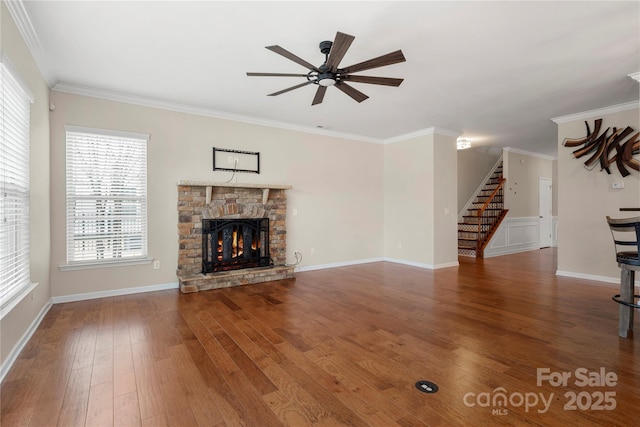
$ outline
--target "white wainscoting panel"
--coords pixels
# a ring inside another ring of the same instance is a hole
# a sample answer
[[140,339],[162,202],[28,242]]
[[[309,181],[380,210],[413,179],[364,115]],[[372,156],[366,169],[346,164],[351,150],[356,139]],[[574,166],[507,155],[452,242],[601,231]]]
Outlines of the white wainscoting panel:
[[503,221],[499,228],[485,249],[483,257],[487,258],[514,253],[539,249],[539,218],[535,217],[529,217],[511,218],[507,217]]

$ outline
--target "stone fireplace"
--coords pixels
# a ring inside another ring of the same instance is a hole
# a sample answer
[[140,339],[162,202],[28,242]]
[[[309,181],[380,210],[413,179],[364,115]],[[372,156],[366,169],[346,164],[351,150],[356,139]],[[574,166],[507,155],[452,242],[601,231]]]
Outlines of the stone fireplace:
[[292,187],[283,185],[219,183],[196,181],[179,181],[178,186],[178,226],[179,248],[177,273],[182,293],[294,278],[293,266],[286,266],[286,190]]

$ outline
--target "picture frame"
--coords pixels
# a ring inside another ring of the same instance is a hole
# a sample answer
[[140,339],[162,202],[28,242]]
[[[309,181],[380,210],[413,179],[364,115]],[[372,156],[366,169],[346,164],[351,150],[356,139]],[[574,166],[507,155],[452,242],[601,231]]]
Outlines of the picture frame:
[[250,173],[260,173],[260,153],[258,152],[246,151],[213,147],[213,171],[224,171]]

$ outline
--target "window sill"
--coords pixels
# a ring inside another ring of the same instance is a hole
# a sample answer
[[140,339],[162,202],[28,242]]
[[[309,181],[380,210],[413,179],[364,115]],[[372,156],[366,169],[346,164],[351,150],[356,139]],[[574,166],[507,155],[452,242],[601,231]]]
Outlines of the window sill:
[[25,287],[17,294],[3,305],[0,309],[0,320],[4,318],[7,315],[26,297],[38,286],[38,283],[31,283]]
[[60,271],[68,271],[88,269],[106,268],[115,267],[120,267],[137,265],[150,264],[153,262],[153,258],[142,258],[140,259],[130,259],[113,261],[93,262],[82,263],[62,265],[58,266]]

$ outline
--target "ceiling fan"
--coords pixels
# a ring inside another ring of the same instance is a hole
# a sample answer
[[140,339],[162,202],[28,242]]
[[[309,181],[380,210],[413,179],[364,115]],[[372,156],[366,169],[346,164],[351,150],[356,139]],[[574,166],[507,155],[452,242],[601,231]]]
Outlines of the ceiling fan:
[[268,49],[308,69],[309,73],[303,74],[247,72],[247,76],[303,77],[308,81],[267,95],[274,96],[311,84],[317,84],[318,88],[311,105],[321,104],[328,86],[334,86],[358,102],[365,101],[369,97],[345,82],[353,82],[392,86],[398,87],[404,79],[395,78],[364,76],[351,74],[358,72],[397,63],[404,62],[405,58],[401,50],[400,50],[349,66],[340,68],[339,65],[355,37],[338,31],[333,42],[323,40],[319,45],[320,50],[325,56],[325,62],[317,67],[277,45],[265,47]]

